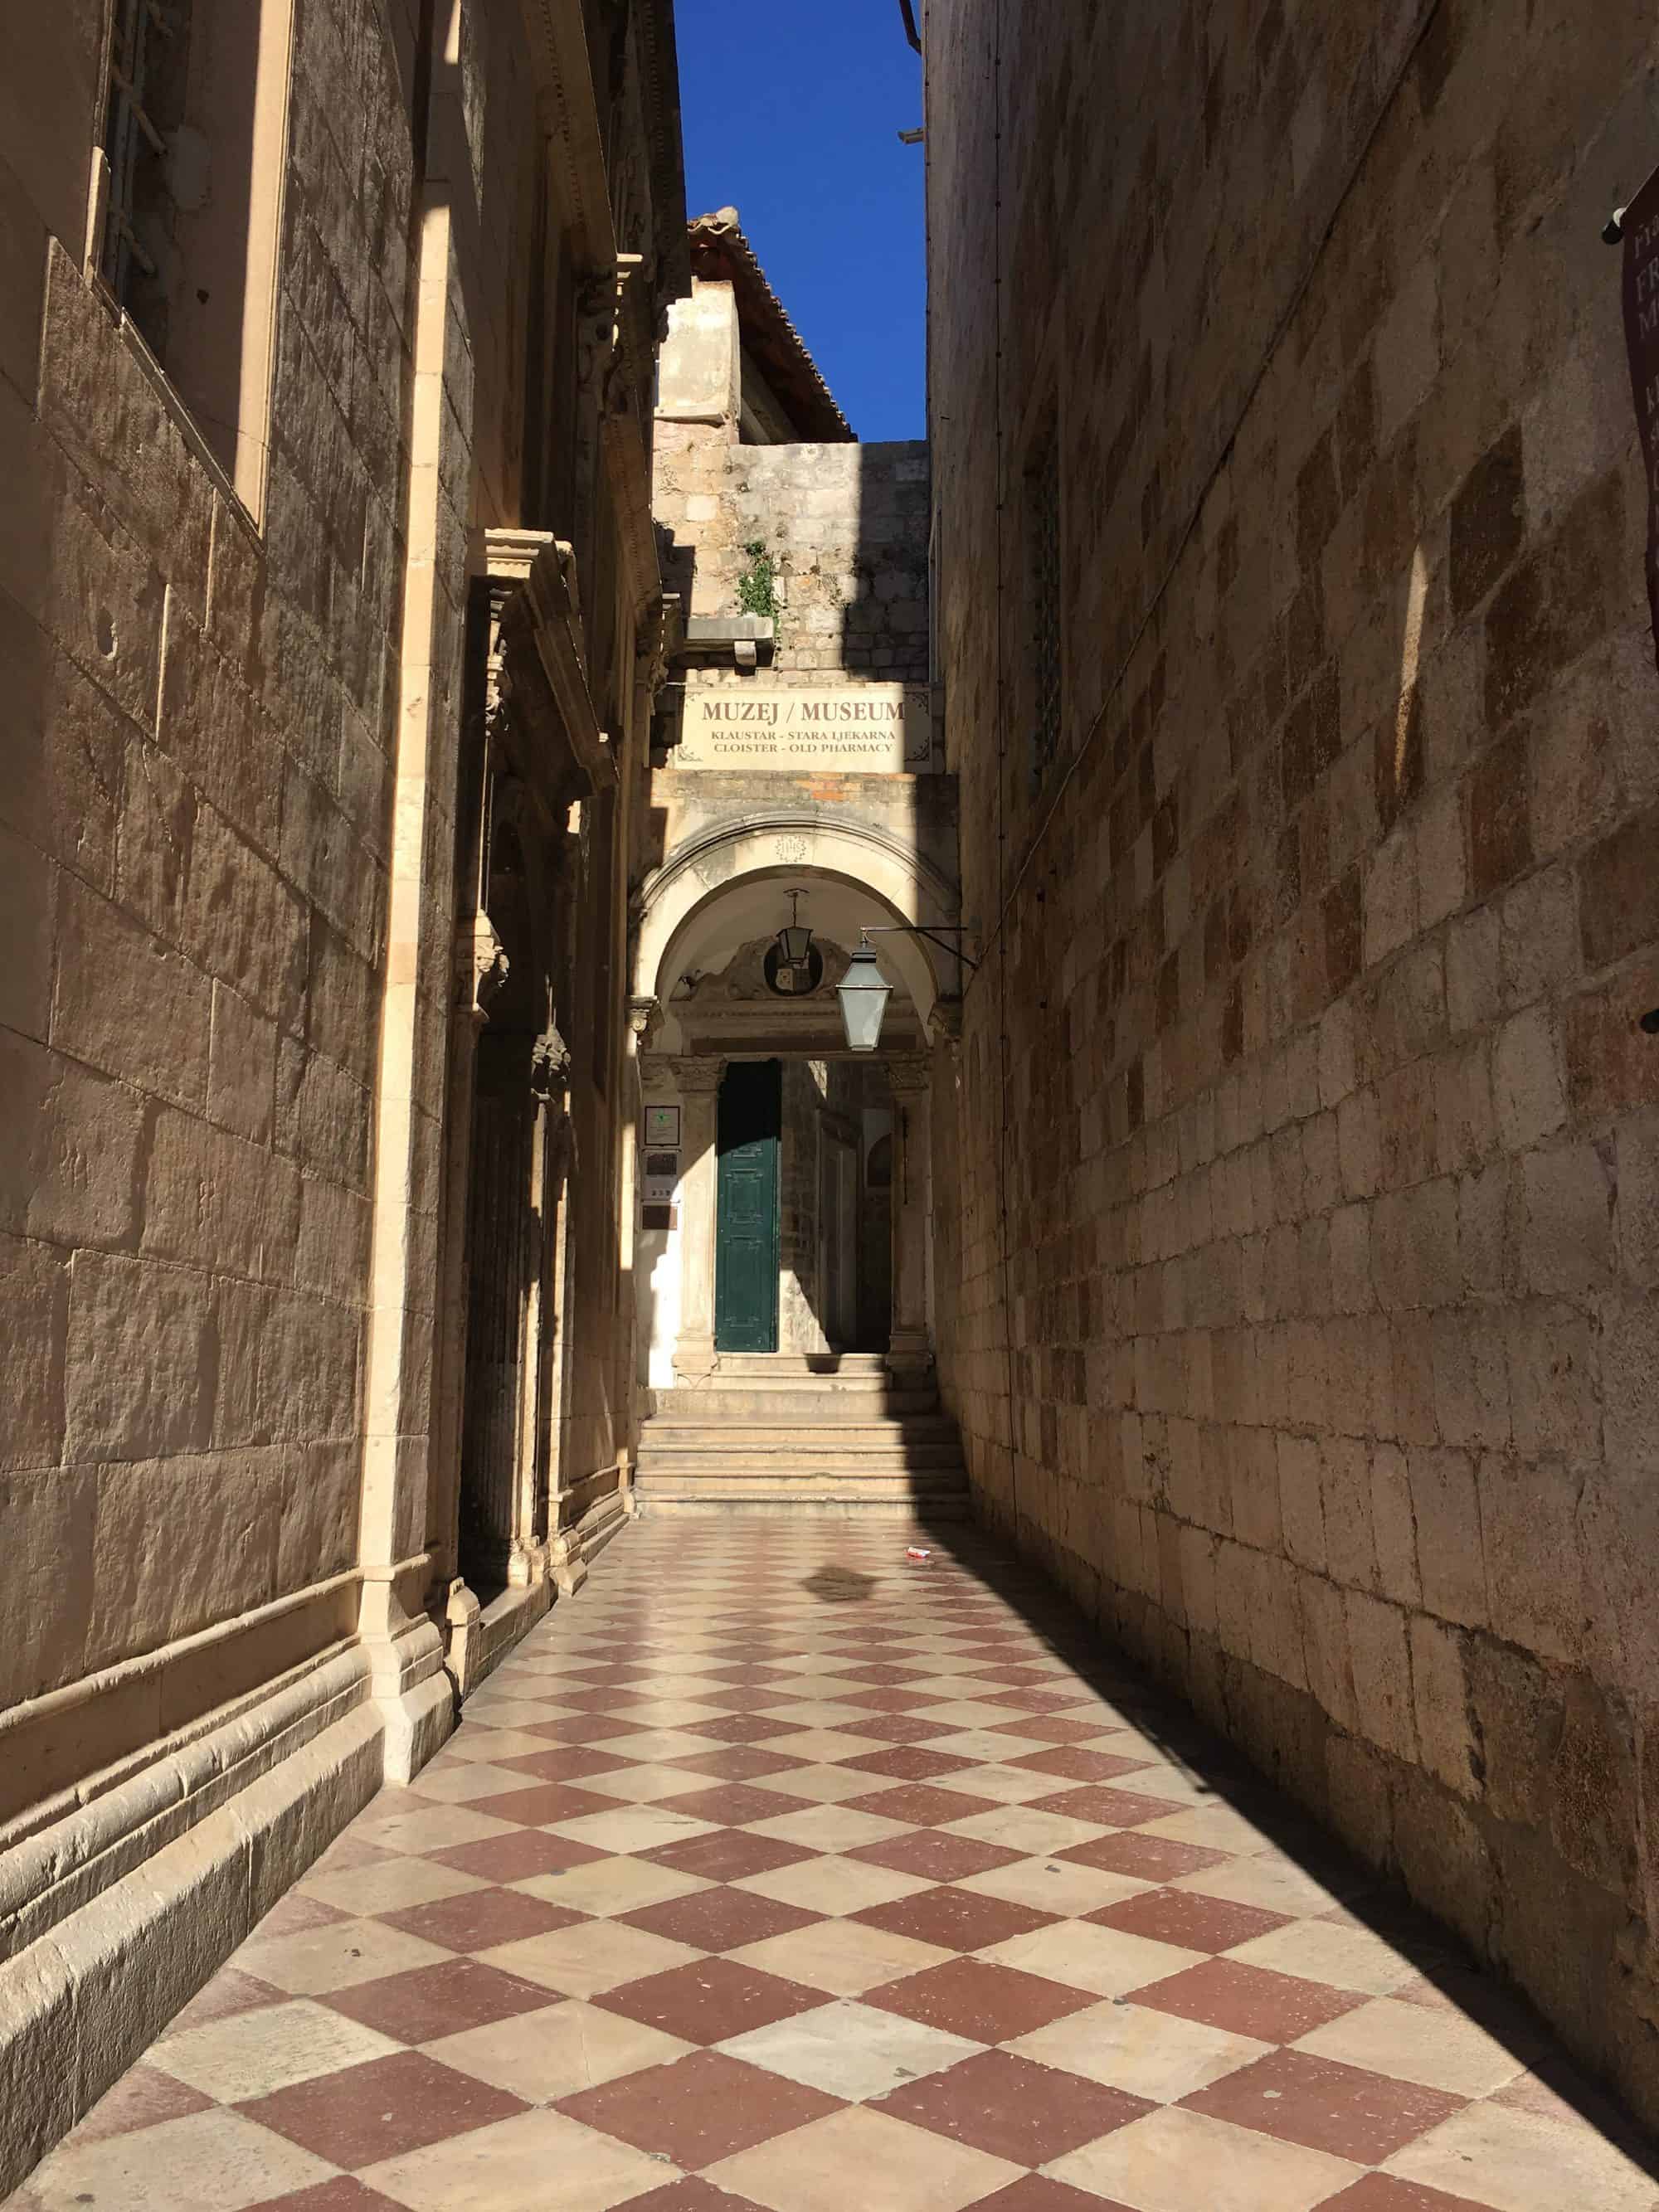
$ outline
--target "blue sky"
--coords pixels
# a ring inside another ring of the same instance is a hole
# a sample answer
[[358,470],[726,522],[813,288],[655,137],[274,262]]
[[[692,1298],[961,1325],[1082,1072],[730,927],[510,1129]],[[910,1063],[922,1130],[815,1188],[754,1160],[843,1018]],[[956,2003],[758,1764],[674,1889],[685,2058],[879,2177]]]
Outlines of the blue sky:
[[681,71],[689,212],[694,216],[735,204],[759,260],[860,437],[870,441],[925,435],[924,149],[900,144],[897,133],[921,124],[921,64],[905,39],[896,0],[678,0],[676,15]]

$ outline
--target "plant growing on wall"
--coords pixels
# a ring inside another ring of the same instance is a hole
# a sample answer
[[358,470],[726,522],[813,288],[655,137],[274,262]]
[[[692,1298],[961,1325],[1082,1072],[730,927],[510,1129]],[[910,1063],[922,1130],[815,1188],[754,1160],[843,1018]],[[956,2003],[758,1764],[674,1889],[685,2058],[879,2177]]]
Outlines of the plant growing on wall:
[[777,590],[777,563],[763,539],[748,542],[743,549],[749,559],[749,565],[738,578],[737,591],[739,607],[743,614],[775,620],[780,611]]

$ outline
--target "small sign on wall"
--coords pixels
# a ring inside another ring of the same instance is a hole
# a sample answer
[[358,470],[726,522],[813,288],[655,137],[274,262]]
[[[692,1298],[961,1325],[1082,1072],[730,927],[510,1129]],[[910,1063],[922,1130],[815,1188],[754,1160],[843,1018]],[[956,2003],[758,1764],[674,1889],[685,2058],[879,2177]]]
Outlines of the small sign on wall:
[[648,1205],[672,1202],[676,1195],[678,1181],[678,1151],[648,1151],[644,1157],[641,1185],[642,1201]]
[[644,1110],[644,1139],[647,1147],[678,1147],[680,1141],[680,1108],[677,1105],[647,1105]]

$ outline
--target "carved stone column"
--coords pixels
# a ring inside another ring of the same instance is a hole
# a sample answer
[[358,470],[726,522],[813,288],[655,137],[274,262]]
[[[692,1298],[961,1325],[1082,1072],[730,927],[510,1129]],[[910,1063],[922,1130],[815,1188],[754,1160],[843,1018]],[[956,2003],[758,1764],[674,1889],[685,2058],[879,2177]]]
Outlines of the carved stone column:
[[478,1055],[468,1236],[470,1291],[462,1446],[461,1516],[464,1568],[469,1577],[510,1586],[526,1586],[528,1562],[522,1547],[526,1396],[530,1395],[535,1339],[527,1326],[538,1268],[532,1205],[536,1149],[536,1106],[527,1090],[530,1040],[521,1034],[484,1037]]
[[453,1632],[451,1648],[464,1650],[465,1634],[480,1613],[479,1601],[459,1574],[458,1549],[462,1425],[467,1330],[467,1219],[469,1208],[476,1069],[479,1038],[488,1023],[488,1003],[506,981],[509,963],[499,937],[486,915],[480,910],[463,919],[456,932],[450,1036],[439,1303],[440,1307],[430,1514],[434,1572],[445,1598],[445,1620]]
[[534,1384],[526,1391],[520,1465],[526,1479],[520,1507],[526,1556],[540,1575],[550,1573],[562,1595],[572,1595],[586,1578],[586,1569],[562,1526],[564,1455],[570,1376],[567,1354],[571,1311],[571,1260],[566,1189],[573,1154],[573,1127],[567,1103],[571,1056],[556,1025],[550,1025],[532,1048],[530,1085],[538,1106],[537,1179],[532,1195],[542,1245],[525,1335],[534,1353]]
[[886,1062],[893,1103],[892,1263],[893,1308],[887,1366],[895,1377],[916,1377],[931,1370],[933,1358],[927,1298],[931,1170],[931,1073],[928,1057],[919,1054],[894,1056]]
[[679,1057],[670,1061],[679,1090],[682,1107],[680,1205],[682,1283],[680,1327],[674,1357],[675,1372],[687,1380],[706,1380],[719,1364],[714,1341],[714,1279],[718,1178],[717,1150],[718,1095],[724,1064],[719,1058]]

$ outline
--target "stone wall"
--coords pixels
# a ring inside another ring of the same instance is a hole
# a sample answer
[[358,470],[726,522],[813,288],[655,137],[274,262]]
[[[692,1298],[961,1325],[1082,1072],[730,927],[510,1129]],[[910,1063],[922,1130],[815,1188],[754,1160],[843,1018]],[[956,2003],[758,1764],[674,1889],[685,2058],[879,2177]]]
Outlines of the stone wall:
[[781,568],[775,672],[811,680],[824,672],[853,672],[878,681],[927,681],[928,476],[927,448],[920,443],[750,446],[735,443],[724,428],[659,419],[653,504],[657,520],[694,551],[695,568],[689,611],[698,616],[738,613],[737,580],[750,564],[749,544],[764,544]]
[[[1659,996],[1657,684],[1642,583],[1644,500],[1620,332],[1618,264],[1597,234],[1659,157],[1656,33],[1644,10],[1540,0],[1115,11],[931,0],[928,22],[934,441],[948,751],[962,786],[963,908],[984,925],[989,960],[967,997],[958,1108],[939,1153],[960,1158],[961,1207],[939,1220],[944,1379],[965,1432],[977,1499],[1120,1640],[1519,1983],[1650,2117],[1659,2116],[1659,1615],[1650,1598],[1659,1492],[1659,1049],[1636,1026]],[[1052,635],[1064,669],[1059,750],[1045,774],[1031,735]],[[1033,600],[1042,501],[1058,491],[1059,605]]]
[[14,761],[0,787],[10,957],[0,1046],[10,1141],[3,1149],[10,1390],[5,1536],[34,1632],[4,1639],[0,1705],[32,1696],[330,1576],[356,1558],[362,1308],[368,1255],[371,1097],[386,927],[401,576],[398,438],[409,327],[410,131],[395,52],[352,6],[307,8],[297,38],[269,477],[260,531],[198,458],[143,358],[80,268],[102,9],[82,3],[33,20],[0,101],[52,114],[64,157],[10,180],[3,413],[9,514],[0,584]]
[[[586,36],[574,0],[539,19],[470,0],[435,21],[459,58],[417,54],[421,11],[368,0],[296,4],[283,160],[254,177],[247,254],[275,254],[268,466],[232,479],[87,262],[88,180],[105,126],[106,4],[69,0],[9,25],[0,83],[0,663],[8,707],[8,773],[0,779],[0,1289],[7,1317],[0,1536],[13,1601],[0,1648],[0,2191],[141,2047],[387,1771],[405,1779],[453,1724],[445,1643],[457,1475],[433,1431],[445,1177],[465,1202],[467,1128],[449,1117],[458,988],[454,930],[464,732],[479,754],[484,703],[476,556],[491,527],[526,526],[578,539],[591,627],[580,649],[622,775],[562,851],[561,969],[581,1171],[576,1303],[558,1327],[587,1354],[568,1407],[582,1478],[614,1490],[627,1434],[631,1310],[620,1296],[626,846],[643,824],[654,584],[648,522],[619,486],[627,425],[638,430],[633,486],[647,479],[653,293],[684,263],[683,214],[648,202],[678,160],[672,95],[638,81],[666,11],[638,5],[582,84],[620,112],[616,218],[647,260],[601,442],[598,393],[618,317],[604,291],[585,384],[531,392],[550,207],[602,251],[611,180],[552,162],[543,115],[556,15],[567,57]],[[526,421],[586,416],[586,479],[527,489]],[[225,33],[252,43],[253,8]]]

